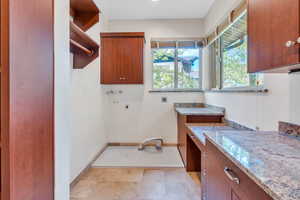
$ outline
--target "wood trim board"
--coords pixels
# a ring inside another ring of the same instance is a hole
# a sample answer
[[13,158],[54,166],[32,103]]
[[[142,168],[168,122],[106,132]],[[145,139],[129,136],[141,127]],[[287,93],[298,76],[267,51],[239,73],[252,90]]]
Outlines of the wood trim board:
[[1,149],[1,190],[1,200],[16,200],[33,199],[54,200],[54,98],[54,0],[29,0],[25,1],[13,0],[1,0],[1,65],[2,69],[1,76],[1,140],[2,144]]

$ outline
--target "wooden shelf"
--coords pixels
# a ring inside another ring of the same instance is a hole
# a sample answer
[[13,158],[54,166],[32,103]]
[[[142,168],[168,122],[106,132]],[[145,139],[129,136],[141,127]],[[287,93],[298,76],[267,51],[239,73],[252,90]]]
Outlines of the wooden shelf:
[[74,55],[73,62],[73,68],[78,69],[84,68],[86,66],[94,60],[99,56],[99,46],[96,42],[77,26],[74,22],[70,21],[70,43],[71,51]]
[[94,0],[71,0],[70,3],[71,4],[70,15],[73,17],[74,23],[84,31],[88,30],[91,27],[95,24],[99,22],[99,17],[100,11],[96,5],[93,1]]

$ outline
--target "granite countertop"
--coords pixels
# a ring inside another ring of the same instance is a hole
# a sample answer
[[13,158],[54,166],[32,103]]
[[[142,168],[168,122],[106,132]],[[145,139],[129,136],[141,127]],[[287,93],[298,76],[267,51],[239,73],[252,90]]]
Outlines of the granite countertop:
[[225,112],[225,109],[220,107],[210,105],[202,103],[175,103],[174,105],[176,112],[182,115],[189,115],[214,116],[224,116]]
[[224,116],[224,113],[218,110],[213,109],[209,108],[176,108],[176,110],[179,114],[184,115],[193,115],[210,116]]
[[236,130],[235,128],[228,126],[214,126],[216,125],[208,126],[199,126],[191,125],[187,125],[188,129],[189,129],[193,132],[196,137],[201,143],[205,145],[206,143],[206,139],[204,133],[207,131],[214,131],[231,130]]
[[300,200],[300,139],[293,136],[284,135],[278,132],[234,131],[206,131],[205,134],[206,138],[211,142],[243,171],[275,200]]

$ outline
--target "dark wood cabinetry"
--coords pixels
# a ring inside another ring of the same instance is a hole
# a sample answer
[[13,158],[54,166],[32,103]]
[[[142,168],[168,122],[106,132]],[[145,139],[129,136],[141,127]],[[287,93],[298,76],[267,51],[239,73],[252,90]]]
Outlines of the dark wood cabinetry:
[[85,67],[99,56],[99,45],[90,37],[77,26],[74,22],[70,22],[70,49],[73,54],[73,68],[76,69],[80,69]]
[[100,11],[97,6],[94,2],[93,0],[70,0],[70,14],[73,18],[74,22],[81,30],[86,31],[95,24],[99,22],[99,17]]
[[[248,72],[273,71],[284,72],[294,67],[292,65],[299,64],[300,60],[300,0],[286,0],[282,1],[278,0],[248,0],[248,46],[249,50],[248,63]],[[278,69],[286,66],[291,66],[282,69]]]
[[186,153],[187,145],[187,132],[188,132],[186,127],[185,125],[187,116],[178,114],[177,123],[178,135],[177,133],[178,139],[178,149],[180,153],[182,159],[185,166],[187,165]]
[[101,84],[143,84],[143,75],[144,41],[144,33],[101,33]]
[[[189,143],[193,143],[195,145],[191,145],[193,150],[192,154],[188,154],[188,155],[193,162],[191,163],[196,163],[194,168],[195,169],[201,173],[201,187],[202,185],[201,191],[202,199],[204,200],[206,195],[205,186],[206,182],[205,181],[206,170],[205,166],[206,152],[206,148],[204,143],[200,142],[200,140],[195,136],[193,132],[189,130],[188,133],[188,146],[189,144]],[[197,150],[194,149],[196,146]],[[218,125],[222,126],[223,125],[217,124]]]
[[16,0],[1,0],[1,200],[54,200],[54,53],[54,0],[28,0],[24,1]]
[[95,24],[99,22],[100,11],[96,5],[93,0],[70,0],[70,14],[73,19],[70,23],[70,50],[73,54],[73,69],[81,69],[85,67],[93,61],[99,56],[99,46],[92,38],[88,36],[85,32]]
[[269,196],[253,181],[232,162],[221,152],[211,143],[207,140],[206,145],[205,170],[206,170],[205,179],[205,185],[202,187],[205,187],[205,198],[203,199],[210,200],[254,200],[252,199],[261,200],[271,200],[273,199]]
[[196,124],[205,126],[209,125],[222,124],[222,121],[224,116],[223,115],[217,116],[212,116],[190,115],[183,115],[178,113],[177,118],[177,123],[178,135],[177,133],[178,141],[178,149],[184,164],[188,172],[189,171],[200,171],[199,165],[195,165],[193,159],[198,156],[196,155],[191,155],[196,152],[199,156],[200,158],[200,152],[196,151],[193,145],[188,145],[188,131],[185,123]]

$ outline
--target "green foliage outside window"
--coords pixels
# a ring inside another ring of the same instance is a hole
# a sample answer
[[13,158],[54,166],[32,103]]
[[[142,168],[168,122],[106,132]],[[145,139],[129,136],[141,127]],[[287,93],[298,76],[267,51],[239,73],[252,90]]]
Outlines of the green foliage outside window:
[[[153,88],[156,89],[190,89],[199,88],[199,77],[194,77],[198,70],[199,74],[199,56],[193,58],[192,62],[182,62],[188,58],[182,55],[188,50],[182,49],[178,49],[177,53],[178,55],[178,73],[175,73],[175,65],[176,57],[175,53],[176,49],[153,49],[152,54],[153,52]],[[198,60],[198,69],[196,66],[197,64],[196,60]],[[177,86],[177,88],[174,87]]]
[[224,88],[231,87],[238,87],[249,86],[250,84],[250,78],[248,73],[247,72],[247,41],[244,39],[240,45],[234,48],[227,50],[223,50],[222,58],[223,64],[223,86]]

